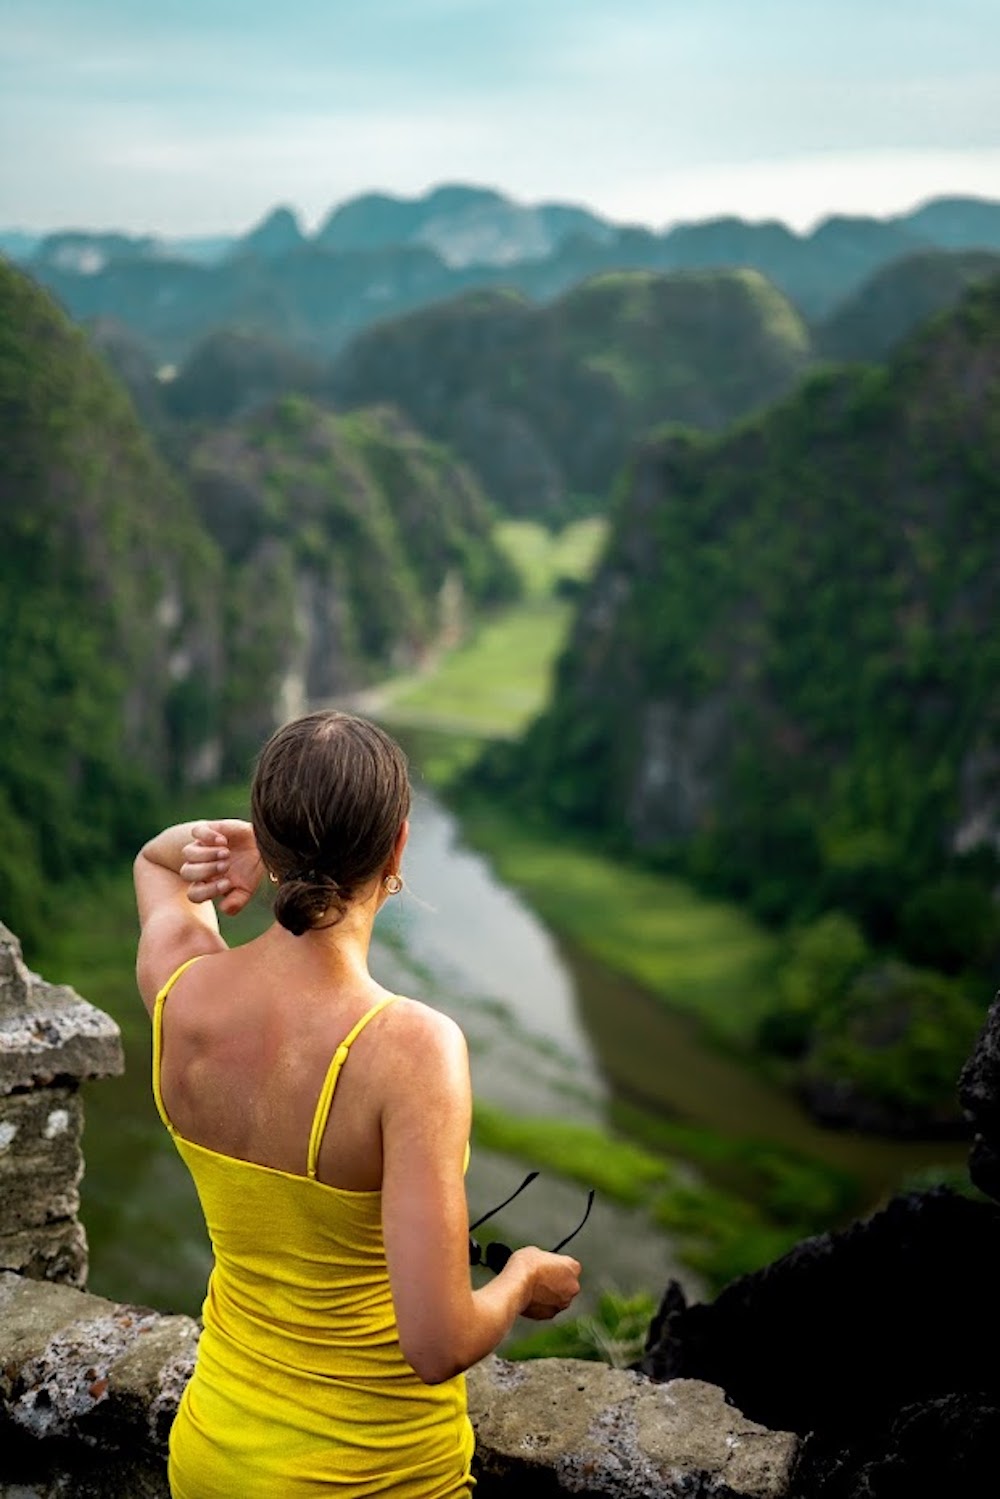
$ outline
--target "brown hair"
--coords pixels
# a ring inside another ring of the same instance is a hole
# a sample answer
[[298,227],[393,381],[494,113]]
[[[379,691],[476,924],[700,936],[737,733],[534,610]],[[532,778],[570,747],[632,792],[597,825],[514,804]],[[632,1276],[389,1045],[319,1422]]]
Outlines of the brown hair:
[[309,714],[284,726],[266,743],[258,759],[251,792],[252,818],[258,846],[266,867],[279,880],[273,908],[278,922],[297,936],[320,925],[335,925],[359,890],[385,867],[410,806],[410,789],[406,758],[398,744],[373,723],[346,713],[329,710]]

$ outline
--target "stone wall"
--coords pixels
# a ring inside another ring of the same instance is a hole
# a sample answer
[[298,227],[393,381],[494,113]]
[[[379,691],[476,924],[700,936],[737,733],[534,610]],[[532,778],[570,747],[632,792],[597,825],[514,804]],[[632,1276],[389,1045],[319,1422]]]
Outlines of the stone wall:
[[81,1081],[121,1073],[124,1065],[119,1030],[112,1020],[65,986],[50,985],[26,968],[16,937],[0,923],[0,1269],[80,1286],[85,1283],[87,1266],[86,1239],[77,1217],[79,1202],[78,1186],[83,1169],[81,1142],[83,1114],[79,1091]]
[[[787,1493],[798,1440],[793,1435],[771,1432],[743,1417],[716,1387],[689,1379],[658,1386],[639,1374],[574,1360],[552,1359],[513,1364],[492,1356],[469,1373],[469,1407],[477,1437],[478,1499],[505,1494],[619,1496],[623,1499],[782,1499]],[[0,1273],[0,1499],[167,1499],[165,1460],[169,1428],[194,1362],[199,1327],[190,1319],[112,1303],[71,1288]]]

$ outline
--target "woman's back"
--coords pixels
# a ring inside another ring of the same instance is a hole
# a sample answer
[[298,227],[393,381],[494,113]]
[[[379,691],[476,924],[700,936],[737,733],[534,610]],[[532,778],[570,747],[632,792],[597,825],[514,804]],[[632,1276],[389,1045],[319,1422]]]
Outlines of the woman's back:
[[[530,1246],[514,1251],[492,1283],[472,1289],[464,1176],[471,1122],[471,1088],[466,1043],[454,1022],[422,1005],[387,995],[368,974],[368,952],[376,913],[400,889],[411,796],[404,754],[382,730],[353,716],[326,710],[279,728],[261,751],[251,789],[252,823],[228,819],[171,825],[145,844],[134,865],[140,927],[136,979],[153,1024],[156,1103],[198,1188],[216,1256],[197,1364],[171,1435],[171,1481],[175,1499],[330,1499],[385,1494],[401,1499],[454,1499],[467,1491],[472,1444],[461,1373],[498,1345],[518,1314],[544,1320],[569,1305],[579,1288],[577,1261]],[[243,910],[265,876],[274,886],[274,926],[257,940],[232,951],[222,938],[213,902],[228,916]]]
[[[227,1155],[293,1173],[305,1174],[307,1149],[316,1106],[331,1059],[354,1025],[386,992],[366,975],[339,973],[307,951],[288,953],[270,932],[249,945],[203,958],[174,991],[165,1019],[159,1085],[171,1123],[185,1138]],[[409,1030],[407,1019],[416,1005],[403,1001],[404,1018],[389,1027],[382,1017],[362,1033],[338,1085],[335,1125],[323,1133],[316,1173],[322,1182],[355,1190],[375,1190],[381,1185],[382,1147],[380,1123],[383,1088],[398,1074],[393,1055]]]
[[[171,1485],[177,1499],[215,1499],[215,1495],[270,1496],[389,1493],[407,1497],[464,1494],[472,1446],[462,1378],[431,1387],[418,1378],[401,1353],[383,1246],[379,1190],[326,1184],[315,1173],[331,1110],[339,1119],[343,1080],[364,1070],[353,1048],[385,1021],[393,996],[383,995],[340,1037],[323,1069],[301,1150],[290,1151],[284,1130],[271,1148],[265,1136],[270,1079],[261,1071],[271,1050],[283,1054],[281,1003],[269,1005],[266,966],[257,965],[258,990],[245,1007],[246,1032],[258,1023],[256,1040],[229,1042],[227,998],[213,1005],[206,986],[232,974],[234,953],[186,964],[158,996],[154,1012],[154,1089],[162,1115],[198,1189],[216,1260],[204,1308],[205,1326],[196,1369],[171,1436]],[[205,1125],[221,1120],[241,1063],[250,1060],[249,1079],[267,1083],[262,1106],[249,1085],[228,1134],[256,1150],[238,1155],[187,1137],[160,1090],[161,1062],[173,1045],[176,1097],[188,1099],[185,1112]],[[370,1171],[360,1130],[361,1149],[342,1155],[349,1174]],[[199,1084],[214,1087],[224,1109],[193,1107]],[[294,1045],[287,1054],[289,1089],[296,1088]],[[299,1170],[276,1163],[290,1153],[300,1155]]]

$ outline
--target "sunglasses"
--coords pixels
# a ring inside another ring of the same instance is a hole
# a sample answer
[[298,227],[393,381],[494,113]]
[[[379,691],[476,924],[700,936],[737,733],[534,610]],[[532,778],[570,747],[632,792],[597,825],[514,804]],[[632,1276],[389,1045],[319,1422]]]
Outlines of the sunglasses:
[[[497,1241],[487,1244],[484,1249],[472,1236],[472,1231],[500,1212],[537,1178],[538,1172],[533,1170],[508,1198],[470,1224],[469,1251],[470,1266],[483,1265],[496,1274],[502,1270],[513,1252],[511,1248]],[[559,1253],[583,1228],[589,1216],[595,1195],[595,1189],[589,1189],[586,1208],[579,1224],[553,1248],[552,1253]]]

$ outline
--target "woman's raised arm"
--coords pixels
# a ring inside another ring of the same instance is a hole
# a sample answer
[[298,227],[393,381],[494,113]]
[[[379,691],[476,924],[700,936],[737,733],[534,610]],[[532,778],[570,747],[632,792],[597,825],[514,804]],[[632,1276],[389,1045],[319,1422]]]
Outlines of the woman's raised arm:
[[224,914],[234,914],[247,904],[259,882],[262,868],[251,824],[235,819],[176,824],[165,829],[144,845],[134,863],[135,890],[141,931],[137,960],[137,982],[146,1008],[152,1011],[156,993],[175,969],[187,959],[227,949],[220,932],[213,900],[217,900]]

